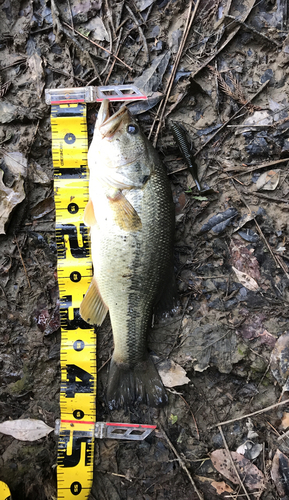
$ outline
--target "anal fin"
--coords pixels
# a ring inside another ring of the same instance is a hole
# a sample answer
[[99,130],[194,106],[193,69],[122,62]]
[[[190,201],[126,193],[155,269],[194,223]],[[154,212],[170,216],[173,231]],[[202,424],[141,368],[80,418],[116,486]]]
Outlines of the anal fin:
[[108,308],[104,303],[102,298],[99,292],[97,284],[95,277],[93,277],[90,285],[82,302],[80,306],[80,314],[83,319],[89,324],[96,325],[101,325],[105,319],[108,309]]
[[111,208],[114,214],[114,221],[118,224],[120,228],[126,231],[136,231],[142,228],[142,224],[141,219],[132,205],[119,190],[113,197],[108,197]]

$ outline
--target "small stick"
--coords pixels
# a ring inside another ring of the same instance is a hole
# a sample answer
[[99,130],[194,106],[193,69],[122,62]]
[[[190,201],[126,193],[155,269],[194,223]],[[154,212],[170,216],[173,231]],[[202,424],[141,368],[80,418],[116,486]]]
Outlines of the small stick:
[[200,493],[191,475],[184,462],[171,442],[168,437],[163,428],[159,423],[158,426],[161,430],[165,439],[177,458],[179,463],[181,467],[186,473],[187,474],[192,485],[199,499],[200,500],[204,500],[202,493]]
[[16,235],[14,233],[14,237],[18,250],[19,254],[24,270],[27,280],[29,288],[31,288],[31,286],[27,271],[25,265],[22,255],[17,239]]
[[235,114],[213,134],[193,155],[195,157],[204,149],[207,144],[211,142],[212,139],[236,117],[255,97],[261,93],[264,88],[268,85],[269,81],[268,79],[259,89],[256,94],[253,95]]
[[183,400],[189,410],[194,422],[195,428],[197,435],[197,439],[200,440],[200,436],[196,420],[194,415],[191,409],[189,404],[188,403],[182,395],[182,394],[172,389],[167,388],[172,394],[177,395]]
[[229,449],[223,433],[222,428],[221,426],[218,426],[219,430],[223,440],[224,444],[226,450],[232,466],[238,479],[240,484],[242,487],[246,497],[249,500],[251,500],[249,495],[248,494],[243,482],[236,467],[235,463],[232,457],[231,453]]
[[280,47],[280,44],[274,40],[272,39],[271,39],[259,31],[254,28],[250,26],[244,22],[228,14],[226,14],[223,16],[233,21],[242,26],[246,29],[253,32],[254,33],[263,38],[269,42],[276,45],[278,47]]
[[69,9],[70,16],[70,20],[73,31],[74,31],[74,25],[72,11],[71,7],[70,0],[67,0]]
[[142,39],[143,43],[144,51],[146,56],[147,62],[148,64],[150,60],[149,57],[149,53],[146,39],[143,33],[143,31],[141,27],[134,14],[128,5],[126,4],[125,6],[127,10],[133,19],[136,25],[139,32],[140,38]]
[[[121,46],[120,40],[121,42],[121,37],[123,29],[121,28],[117,43],[116,50],[116,56],[118,56]],[[109,72],[105,81],[105,85],[107,85],[113,69],[116,61],[116,59],[113,59]]]
[[253,195],[271,201],[283,203],[289,203],[289,198],[288,200],[281,198],[280,199],[276,197],[271,197],[262,193],[257,193],[255,192],[251,194]]
[[55,68],[50,64],[48,62],[47,66],[51,68],[53,72],[61,74],[69,78],[73,77],[76,80],[85,85],[88,83],[84,80],[80,78],[73,75],[71,75],[68,73],[59,69]]
[[189,5],[188,14],[184,31],[183,35],[176,58],[165,92],[166,94],[165,100],[160,103],[156,116],[153,123],[149,135],[150,139],[155,124],[159,114],[161,111],[159,122],[154,140],[154,146],[156,146],[157,141],[159,132],[161,127],[165,109],[167,102],[168,101],[173,84],[175,76],[181,57],[191,26],[196,14],[196,12],[200,2],[200,0],[196,1],[193,12],[191,13],[193,2],[191,0]]
[[260,164],[250,168],[244,167],[234,167],[229,167],[223,170],[226,172],[233,171],[234,171],[240,175],[241,174],[249,173],[260,169],[272,166],[279,163],[288,162],[289,158],[285,158],[283,159],[275,160],[268,162]]
[[[108,53],[131,71],[133,71],[133,69],[109,50],[96,43],[96,42],[90,39],[78,31],[76,30],[74,30],[74,32],[94,45]],[[73,29],[70,25],[65,22],[62,23],[70,29],[73,30]]]
[[227,425],[234,422],[239,421],[245,418],[251,417],[271,410],[282,405],[289,403],[289,399],[283,401],[262,409],[249,414],[244,415],[233,419],[221,422],[218,423],[208,427],[208,429],[212,429],[220,426]]
[[[280,256],[275,256],[275,255],[269,243],[265,237],[263,232],[258,222],[257,221],[255,216],[252,216],[260,236],[267,247],[275,263],[277,268],[281,267],[287,278],[289,278],[286,267],[285,268],[283,261],[278,257]],[[252,213],[251,209],[242,195],[238,190],[235,185],[234,181],[232,180],[234,186],[240,197],[240,198],[250,212]]]

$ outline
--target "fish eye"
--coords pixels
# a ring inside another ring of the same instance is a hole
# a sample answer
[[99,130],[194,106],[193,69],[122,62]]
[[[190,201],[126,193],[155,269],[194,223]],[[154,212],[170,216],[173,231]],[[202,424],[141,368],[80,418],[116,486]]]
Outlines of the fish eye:
[[127,132],[130,134],[135,135],[137,134],[139,130],[137,125],[133,124],[129,124],[127,127]]

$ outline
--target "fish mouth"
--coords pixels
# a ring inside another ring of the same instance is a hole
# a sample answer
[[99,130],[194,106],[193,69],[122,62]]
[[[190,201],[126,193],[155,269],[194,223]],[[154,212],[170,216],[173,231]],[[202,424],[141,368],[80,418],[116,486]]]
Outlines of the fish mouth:
[[106,99],[102,101],[102,103],[98,115],[97,126],[103,138],[111,138],[120,127],[124,123],[129,121],[128,110],[124,104],[114,115],[110,116],[109,101]]

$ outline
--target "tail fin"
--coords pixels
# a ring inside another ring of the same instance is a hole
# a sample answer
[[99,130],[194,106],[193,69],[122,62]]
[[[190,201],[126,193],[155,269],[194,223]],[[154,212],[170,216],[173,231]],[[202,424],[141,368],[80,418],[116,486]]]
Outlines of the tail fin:
[[112,359],[110,368],[107,393],[108,406],[112,410],[120,407],[129,408],[135,402],[144,403],[152,407],[160,407],[168,404],[168,397],[162,382],[155,366],[150,358],[130,368],[127,364],[118,364]]

